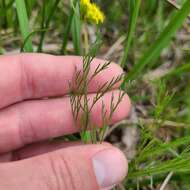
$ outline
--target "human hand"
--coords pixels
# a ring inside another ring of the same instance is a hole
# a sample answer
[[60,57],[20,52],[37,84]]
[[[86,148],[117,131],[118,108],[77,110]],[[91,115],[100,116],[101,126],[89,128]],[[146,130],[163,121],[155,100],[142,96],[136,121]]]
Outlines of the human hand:
[[[0,156],[0,189],[5,190],[18,190],[22,189],[31,190],[57,190],[61,189],[66,190],[94,190],[103,189],[107,190],[122,180],[125,176],[127,172],[127,162],[123,154],[117,149],[110,145],[105,143],[96,145],[84,144],[78,142],[48,141],[51,138],[73,133],[78,131],[80,127],[75,126],[71,109],[70,101],[67,95],[70,87],[68,81],[72,81],[75,70],[75,66],[78,70],[82,70],[82,58],[73,56],[55,56],[43,54],[18,54],[20,55],[0,56]],[[89,84],[89,99],[92,99],[94,93],[98,90],[97,87],[122,73],[122,69],[115,64],[111,64],[108,68],[97,75]],[[106,108],[109,110],[112,92],[116,98],[119,96],[119,90],[113,89],[112,91],[105,94],[92,110],[91,114],[92,120],[101,126],[101,103],[104,102]],[[113,123],[122,119],[128,115],[130,108],[130,101],[126,94],[114,113],[111,122]],[[91,65],[90,74],[100,64],[105,62],[98,59],[94,59]],[[50,100],[45,97],[57,97]],[[119,87],[118,83],[115,88]]]

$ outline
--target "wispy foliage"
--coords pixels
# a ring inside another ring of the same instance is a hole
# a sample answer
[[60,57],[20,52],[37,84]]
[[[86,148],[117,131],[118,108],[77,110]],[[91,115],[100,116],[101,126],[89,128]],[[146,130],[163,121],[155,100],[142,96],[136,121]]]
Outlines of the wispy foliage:
[[[81,136],[84,141],[91,141],[92,143],[96,143],[103,140],[106,129],[112,118],[113,114],[124,96],[124,92],[120,92],[119,96],[116,102],[114,99],[114,95],[112,94],[110,106],[109,110],[107,110],[103,101],[101,102],[102,106],[101,110],[102,124],[101,128],[91,121],[91,112],[94,107],[101,99],[106,93],[110,91],[116,84],[122,80],[123,75],[113,78],[109,81],[104,83],[103,85],[99,87],[92,100],[89,99],[88,94],[88,87],[91,81],[100,73],[108,68],[111,62],[106,62],[97,66],[92,74],[88,73],[90,72],[91,63],[96,55],[101,43],[99,38],[94,44],[88,54],[83,57],[83,66],[82,70],[77,71],[75,68],[75,76],[72,84],[70,84],[71,88],[70,99],[73,115],[77,125],[78,121],[81,128]],[[88,132],[90,138],[85,139]],[[109,117],[107,115],[109,111]]]

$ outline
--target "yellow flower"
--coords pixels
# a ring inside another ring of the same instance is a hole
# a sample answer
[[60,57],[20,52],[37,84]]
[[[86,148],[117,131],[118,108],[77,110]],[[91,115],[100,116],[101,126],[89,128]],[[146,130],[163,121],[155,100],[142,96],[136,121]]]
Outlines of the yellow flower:
[[96,24],[103,23],[103,22],[105,18],[104,14],[103,13],[100,9],[95,3],[91,3],[90,0],[80,0],[80,4],[81,10],[82,15],[86,20]]
[[81,5],[87,5],[91,4],[90,1],[91,0],[80,0]]

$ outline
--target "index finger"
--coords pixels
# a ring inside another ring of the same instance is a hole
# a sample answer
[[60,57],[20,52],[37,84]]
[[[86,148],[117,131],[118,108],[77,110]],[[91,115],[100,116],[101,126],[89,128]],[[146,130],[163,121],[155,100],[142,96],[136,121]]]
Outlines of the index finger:
[[[26,54],[22,54],[5,56],[1,56],[0,59],[0,108],[2,108],[11,104],[27,99],[31,99],[54,96],[59,96],[67,94],[70,90],[69,82],[72,82],[73,78],[76,74],[76,70],[82,70],[83,64],[82,57],[74,56],[55,56],[46,54],[28,53]],[[122,70],[117,64],[111,63],[108,68],[102,71],[90,81],[88,88],[89,93],[97,91],[99,87],[107,83],[121,75],[123,72]],[[93,75],[94,72],[98,65],[102,65],[106,62],[104,60],[94,59],[91,64],[90,68],[89,75]],[[121,84],[119,82],[112,87],[115,88]]]

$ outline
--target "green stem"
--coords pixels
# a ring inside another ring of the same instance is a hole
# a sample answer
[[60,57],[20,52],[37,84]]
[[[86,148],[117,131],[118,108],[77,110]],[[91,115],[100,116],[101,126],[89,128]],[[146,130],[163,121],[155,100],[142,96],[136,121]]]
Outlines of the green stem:
[[124,66],[125,66],[128,55],[129,50],[131,45],[132,39],[133,39],[136,26],[136,24],[138,16],[141,3],[141,0],[133,0],[129,1],[130,3],[130,8],[131,12],[130,16],[129,29],[127,35],[125,45],[124,52],[121,62],[120,66],[124,68]]
[[73,7],[71,7],[70,11],[66,25],[65,29],[63,33],[63,39],[61,51],[61,54],[66,54],[66,48],[68,41],[69,34],[71,29],[72,22],[74,14],[74,7],[75,7],[77,2],[78,1],[74,1],[73,6],[75,6]]
[[153,61],[158,58],[161,52],[169,43],[176,32],[181,26],[183,22],[187,17],[190,11],[190,1],[188,0],[186,0],[186,1],[180,10],[177,12],[175,14],[172,18],[169,23],[162,32],[157,39],[150,47],[142,56],[125,78],[122,86],[124,87],[126,83],[138,76],[139,72],[143,70],[147,64],[152,64]]
[[[19,23],[22,36],[23,40],[24,41],[30,33],[29,24],[27,13],[26,9],[25,2],[24,0],[16,0],[16,7]],[[24,50],[28,52],[33,52],[32,41],[29,39],[26,44]]]
[[44,0],[42,11],[42,21],[41,26],[42,30],[44,30],[41,34],[40,38],[40,42],[38,48],[38,52],[42,52],[42,49],[45,36],[47,30],[46,30],[49,26],[50,22],[57,7],[60,1],[61,0],[56,0],[50,12],[50,13],[47,18],[46,23],[45,21],[46,13],[45,15],[46,10],[45,12],[46,8],[46,4]]
[[79,1],[77,1],[76,6],[74,8],[74,13],[72,21],[72,26],[71,24],[72,30],[72,35],[73,41],[75,52],[76,55],[80,55],[81,53],[81,39],[80,41],[81,33],[81,27],[80,14],[80,10]]

